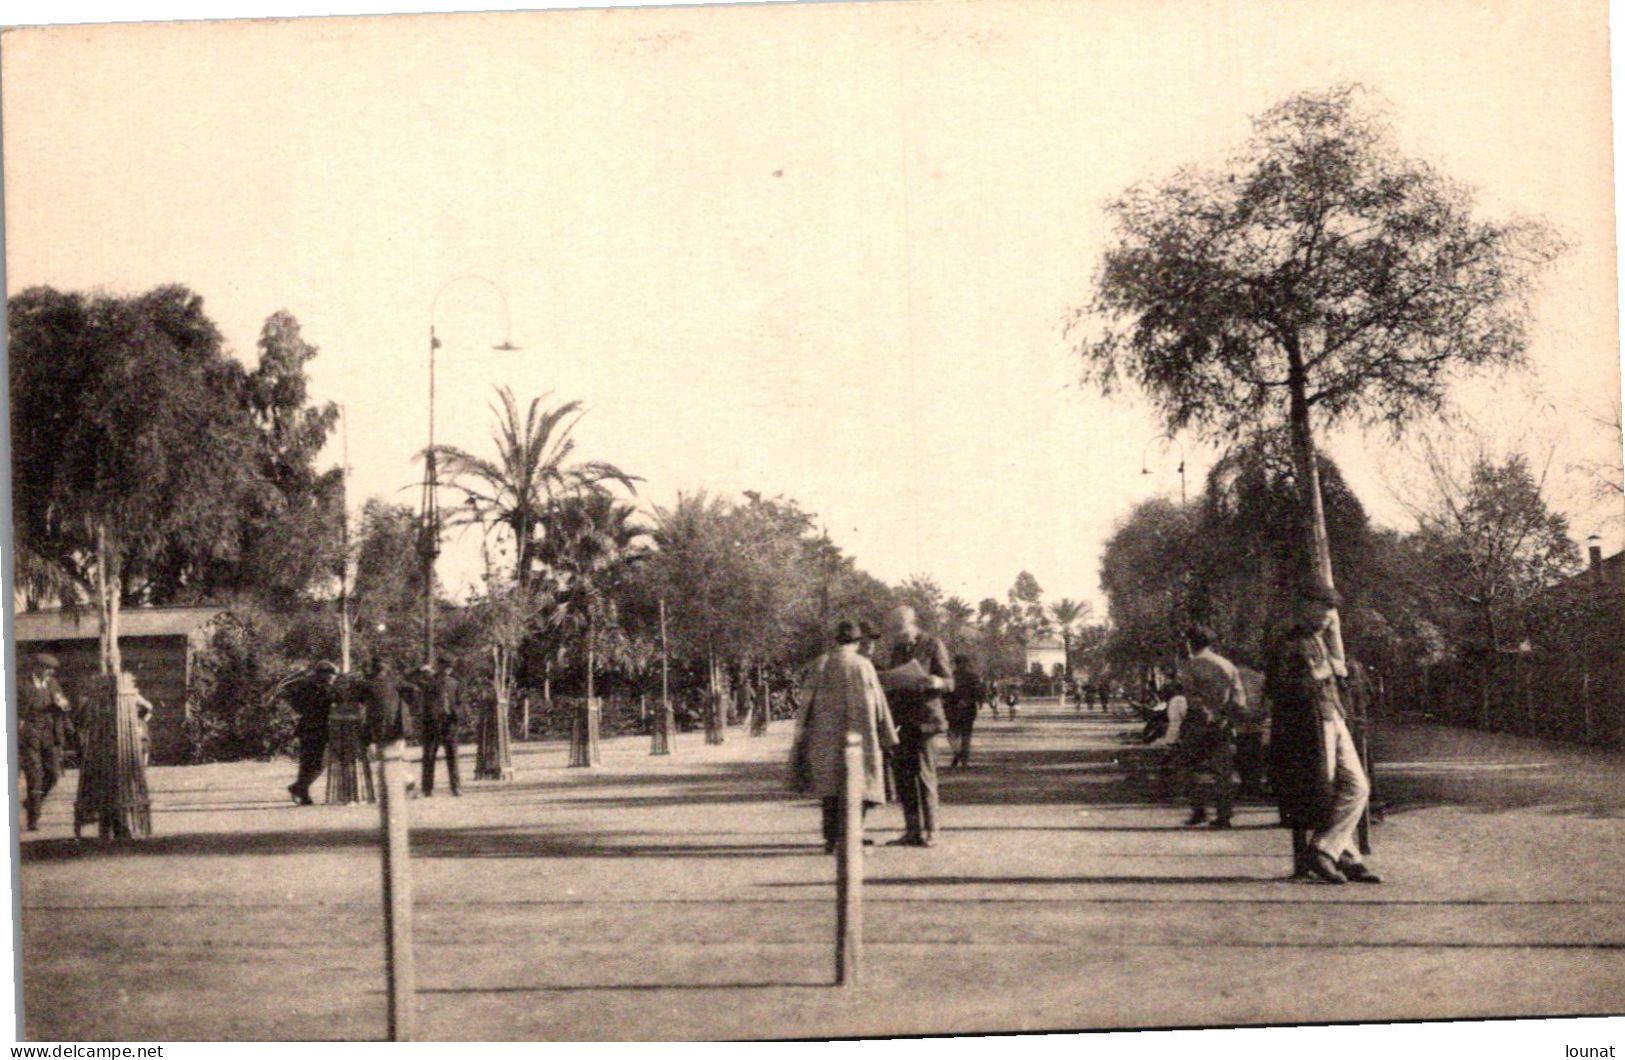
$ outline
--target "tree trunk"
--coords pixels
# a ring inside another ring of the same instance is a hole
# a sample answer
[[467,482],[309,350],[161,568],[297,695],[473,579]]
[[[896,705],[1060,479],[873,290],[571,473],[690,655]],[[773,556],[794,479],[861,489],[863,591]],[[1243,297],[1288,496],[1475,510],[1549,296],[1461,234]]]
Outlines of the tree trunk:
[[586,637],[586,695],[589,702],[594,698],[594,680],[595,658],[592,621],[589,616]]
[[[1300,352],[1295,342],[1288,348],[1290,401],[1289,408],[1289,433],[1292,456],[1298,482],[1302,512],[1305,516],[1306,544],[1312,571],[1329,586],[1335,585],[1318,466],[1318,458],[1312,431],[1307,393],[1307,379]],[[1342,676],[1346,673],[1346,660],[1341,636],[1339,616],[1334,609],[1325,640],[1335,670]]]
[[97,585],[101,672],[103,676],[116,675],[122,672],[122,662],[119,644],[119,626],[121,599],[121,581],[118,561],[109,543],[104,522],[97,526]]

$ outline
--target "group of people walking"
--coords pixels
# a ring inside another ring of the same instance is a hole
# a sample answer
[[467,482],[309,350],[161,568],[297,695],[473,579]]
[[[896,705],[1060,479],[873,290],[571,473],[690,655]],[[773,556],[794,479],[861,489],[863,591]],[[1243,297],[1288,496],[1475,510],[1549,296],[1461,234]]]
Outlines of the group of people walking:
[[[1263,765],[1259,717],[1267,703],[1271,735],[1267,765],[1282,824],[1293,831],[1293,877],[1335,884],[1382,882],[1362,858],[1356,834],[1371,788],[1349,727],[1349,700],[1359,692],[1346,664],[1328,649],[1327,636],[1340,600],[1332,586],[1313,580],[1298,590],[1293,619],[1272,643],[1262,687],[1250,690],[1241,670],[1219,651],[1213,631],[1196,624],[1185,632],[1187,656],[1177,675],[1184,716],[1175,720],[1174,761],[1192,803],[1187,825],[1232,828],[1238,750],[1249,774]],[[968,765],[976,713],[986,698],[986,685],[964,656],[952,658],[942,640],[920,629],[914,611],[904,605],[889,614],[886,650],[876,653],[881,636],[866,623],[844,619],[835,629],[835,646],[811,664],[801,690],[791,754],[792,789],[822,800],[822,831],[826,851],[833,852],[841,839],[847,734],[858,735],[862,766],[862,814],[888,801],[893,788],[903,808],[903,833],[888,845],[934,847],[940,833],[936,737],[948,732],[953,753],[949,768]]]
[[297,805],[314,805],[310,790],[329,763],[328,751],[335,706],[356,705],[360,706],[361,748],[403,739],[414,727],[422,743],[421,795],[433,797],[437,759],[444,750],[449,791],[454,796],[462,795],[458,755],[458,734],[467,719],[461,682],[455,677],[450,659],[441,656],[436,665],[426,664],[408,679],[400,679],[381,656],[370,664],[363,681],[343,680],[336,664],[323,659],[289,687],[286,697],[296,716],[295,734],[299,744],[298,773],[287,791]]
[[887,845],[915,847],[934,847],[939,834],[938,736],[948,732],[953,752],[950,768],[968,765],[976,713],[984,701],[984,684],[965,657],[952,658],[941,639],[921,629],[914,609],[902,605],[888,615],[885,651],[877,654],[881,634],[866,622],[843,620],[835,629],[835,647],[812,663],[800,692],[792,754],[793,788],[822,799],[824,847],[833,853],[841,837],[841,800],[845,773],[843,755],[848,732],[860,736],[863,768],[863,812],[888,801],[893,789],[903,809],[903,833]]

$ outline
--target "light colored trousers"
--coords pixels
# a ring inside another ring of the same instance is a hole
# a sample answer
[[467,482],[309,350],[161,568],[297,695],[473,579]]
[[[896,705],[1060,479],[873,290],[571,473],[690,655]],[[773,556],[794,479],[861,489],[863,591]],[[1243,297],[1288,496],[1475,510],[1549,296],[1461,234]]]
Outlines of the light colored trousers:
[[1355,838],[1357,827],[1369,799],[1370,785],[1361,763],[1352,737],[1343,717],[1339,715],[1332,720],[1321,722],[1325,753],[1325,767],[1334,789],[1333,813],[1328,827],[1313,833],[1310,840],[1311,846],[1324,852],[1334,860],[1347,859],[1358,862],[1360,855]]

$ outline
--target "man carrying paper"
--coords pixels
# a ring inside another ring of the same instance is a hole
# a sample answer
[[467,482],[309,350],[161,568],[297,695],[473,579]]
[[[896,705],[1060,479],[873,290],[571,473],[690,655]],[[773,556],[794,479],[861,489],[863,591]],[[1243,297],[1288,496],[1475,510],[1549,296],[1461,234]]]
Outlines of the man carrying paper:
[[936,760],[936,736],[947,728],[943,695],[954,688],[950,654],[941,640],[920,630],[914,609],[901,605],[890,614],[887,624],[891,645],[886,668],[880,674],[881,685],[886,691],[898,732],[899,744],[894,753],[894,772],[905,815],[905,834],[889,845],[933,847],[937,828],[938,794]]

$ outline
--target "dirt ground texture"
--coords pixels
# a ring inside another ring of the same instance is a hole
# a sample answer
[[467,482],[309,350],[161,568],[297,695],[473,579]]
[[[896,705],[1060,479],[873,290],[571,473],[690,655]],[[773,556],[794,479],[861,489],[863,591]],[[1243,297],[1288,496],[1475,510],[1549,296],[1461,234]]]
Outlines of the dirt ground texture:
[[[788,723],[757,739],[734,727],[721,747],[683,733],[673,757],[649,757],[646,737],[607,740],[602,768],[568,769],[562,743],[521,744],[514,781],[468,783],[464,797],[411,801],[418,1036],[425,1039],[686,1039],[812,1037],[1618,1012],[1625,1010],[1625,756],[1397,721],[1378,731],[1377,797],[1389,805],[1371,861],[1388,883],[1342,887],[1288,882],[1288,838],[1265,803],[1243,802],[1233,832],[1182,828],[1183,807],[1150,799],[1128,768],[1148,751],[1124,741],[1130,721],[1033,702],[1015,719],[979,720],[972,768],[943,773],[944,832],[936,849],[872,848],[866,858],[864,965],[858,987],[833,988],[834,859],[821,853],[816,805],[783,792]],[[370,1039],[386,1034],[377,807],[295,807],[285,798],[291,762],[152,769],[155,837],[132,844],[77,843],[70,837],[71,773],[48,802],[44,828],[20,845],[25,1033],[31,1040]],[[870,815],[872,833],[883,842],[901,829],[897,806]]]

